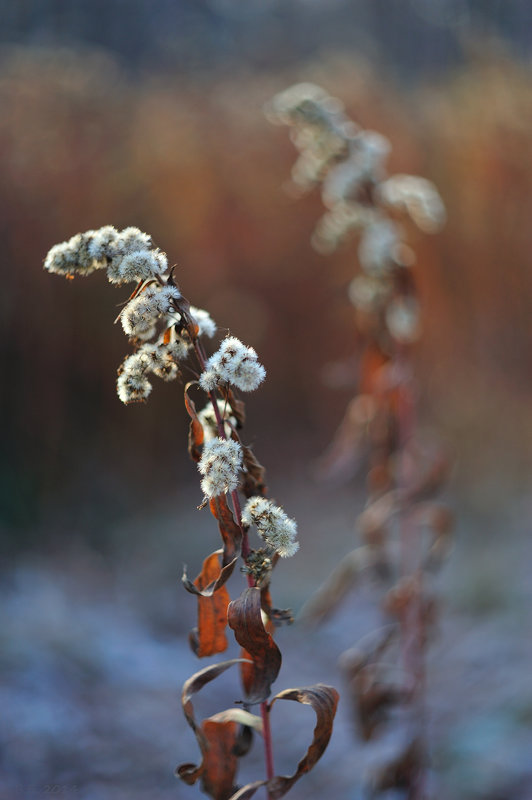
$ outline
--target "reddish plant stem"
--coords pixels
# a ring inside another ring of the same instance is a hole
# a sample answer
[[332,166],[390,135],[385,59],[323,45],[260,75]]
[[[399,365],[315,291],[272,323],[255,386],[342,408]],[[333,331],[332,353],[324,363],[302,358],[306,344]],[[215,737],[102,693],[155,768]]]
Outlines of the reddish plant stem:
[[[420,544],[416,528],[409,517],[408,500],[406,506],[400,513],[401,578],[412,580],[413,588],[401,619],[401,631],[403,667],[408,680],[407,691],[414,715],[415,732],[420,746],[424,742],[425,716],[425,686],[426,682],[422,601],[423,575],[420,567],[418,549]],[[416,405],[413,390],[410,381],[409,366],[403,354],[397,353],[396,364],[399,370],[399,379],[397,416],[399,439],[399,489],[408,490],[409,479],[406,448],[414,433],[416,414]],[[422,800],[426,797],[425,788],[425,766],[421,764],[411,787],[411,800]]]
[[[263,702],[261,705],[261,715],[263,723],[263,732],[265,747],[265,755],[266,765],[267,781],[271,780],[275,776],[273,754],[272,740],[270,722],[270,709],[267,702]],[[266,792],[269,799],[270,797],[270,792]]]
[[[268,704],[265,700],[260,706],[263,725],[263,737],[267,780],[271,780],[275,774],[273,758],[273,748]],[[240,501],[237,490],[232,490],[231,497],[236,522],[240,530],[242,538],[241,551],[243,559],[246,563],[250,553],[248,534],[242,523],[242,515]],[[208,395],[214,411],[219,435],[222,439],[227,439],[224,422],[220,413],[215,392],[211,390]],[[205,369],[206,356],[201,342],[195,337],[194,342],[195,350],[201,369]],[[256,586],[252,574],[247,573],[247,583],[250,588]],[[267,790],[267,798],[270,800],[270,794]]]

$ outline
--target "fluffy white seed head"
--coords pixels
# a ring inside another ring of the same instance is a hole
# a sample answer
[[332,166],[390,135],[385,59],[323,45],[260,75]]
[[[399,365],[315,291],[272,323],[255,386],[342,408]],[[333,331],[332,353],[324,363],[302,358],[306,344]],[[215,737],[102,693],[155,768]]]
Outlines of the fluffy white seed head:
[[44,264],[45,269],[71,278],[76,274],[87,275],[95,270],[107,267],[108,280],[112,283],[122,283],[152,278],[165,272],[168,266],[166,255],[157,249],[152,249],[151,237],[134,227],[127,228],[119,232],[112,226],[108,225],[96,230],[90,230],[84,233],[77,234],[67,241],[54,246],[47,255]]
[[295,521],[287,516],[283,509],[264,497],[254,496],[249,499],[242,513],[242,520],[244,524],[249,526],[253,524],[257,527],[258,533],[266,542],[273,549],[282,557],[291,557],[299,550],[299,544],[296,540],[297,532],[297,525]]
[[387,139],[376,132],[368,131],[363,131],[350,142],[349,149],[349,157],[343,160],[329,170],[323,181],[322,200],[327,207],[332,208],[338,203],[357,202],[360,190],[367,183],[377,184],[383,177],[383,168],[384,160],[390,151],[390,145]]
[[422,231],[429,233],[439,231],[445,222],[446,214],[443,202],[434,184],[428,180],[420,177],[400,174],[393,176],[382,183],[379,187],[380,201],[389,207],[406,211]]
[[[218,436],[218,429],[216,416],[212,404],[208,402],[207,406],[198,413],[198,418],[203,427],[204,433],[205,441],[209,441]],[[224,421],[224,430],[227,437],[231,436],[232,428],[236,426],[236,419],[230,415],[230,408],[225,400],[217,399],[217,405],[220,416]]]
[[105,265],[107,261],[112,259],[118,254],[117,243],[119,234],[114,226],[109,225],[101,228],[95,232],[89,245],[89,252],[96,261]]
[[166,382],[176,379],[179,375],[179,368],[171,356],[168,351],[168,346],[163,343],[155,343],[157,344],[146,343],[139,348],[137,354],[145,357],[149,365],[146,369]]
[[403,344],[410,344],[416,341],[419,337],[421,333],[420,310],[419,305],[415,298],[411,297],[396,297],[389,305],[386,311],[386,323],[389,331],[395,340]]
[[371,275],[378,276],[386,275],[394,265],[398,264],[398,256],[401,239],[399,226],[387,218],[380,217],[365,227],[359,244],[358,253],[360,263],[365,272]]
[[231,384],[244,391],[252,391],[257,388],[264,379],[266,372],[258,360],[256,352],[253,348],[246,346],[235,337],[227,337],[221,344],[219,350],[207,361],[205,370],[200,377],[200,384],[205,391],[209,391],[222,384]]
[[178,300],[181,296],[179,290],[174,286],[167,285],[163,287],[148,285],[145,290],[130,301],[124,308],[121,314],[122,326],[126,335],[147,339],[146,332],[153,331],[156,320],[162,315],[166,315],[175,311],[174,301]]
[[72,277],[76,274],[87,275],[96,270],[104,267],[108,264],[105,259],[95,257],[92,252],[91,247],[94,238],[97,232],[92,230],[77,234],[67,241],[53,246],[48,253],[44,262],[44,268],[50,272],[56,273],[68,277]]
[[350,283],[348,289],[348,295],[351,302],[358,310],[371,312],[380,309],[388,299],[392,289],[392,285],[384,279],[371,277],[366,275],[358,275]]
[[174,360],[178,362],[186,359],[191,346],[190,342],[186,341],[180,336],[173,332],[173,337],[167,347],[168,355]]
[[114,273],[114,278],[113,282],[117,283],[136,282],[152,278],[156,275],[163,273],[167,267],[167,260],[164,254],[154,250],[138,250],[127,254],[118,261],[117,267]]
[[205,335],[211,338],[215,335],[217,328],[216,324],[210,315],[206,310],[201,309],[191,306],[189,312],[198,325],[199,331],[199,335]]
[[242,449],[238,442],[217,437],[205,442],[201,458],[198,464],[198,470],[203,477],[201,481],[201,487],[205,496],[209,498],[237,489],[239,484],[239,474],[242,467]]
[[135,353],[125,359],[119,371],[119,375],[117,381],[117,392],[120,399],[123,403],[128,404],[134,402],[141,402],[147,399],[152,390],[152,386],[146,376],[149,366],[149,361],[145,354],[139,353]]
[[144,250],[148,250],[151,248],[152,244],[151,236],[143,232],[138,227],[131,226],[122,230],[118,237],[117,245],[121,253],[125,255],[131,253]]

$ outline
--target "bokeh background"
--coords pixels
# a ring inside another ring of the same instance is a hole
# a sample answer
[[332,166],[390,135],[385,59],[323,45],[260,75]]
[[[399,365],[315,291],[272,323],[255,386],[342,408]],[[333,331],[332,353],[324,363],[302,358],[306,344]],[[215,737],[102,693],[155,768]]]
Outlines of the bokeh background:
[[[430,654],[429,698],[436,798],[530,799],[532,795],[532,700],[530,624],[530,519],[532,308],[532,91],[530,61],[532,9],[527,0],[188,0],[41,2],[0,0],[0,180],[2,416],[1,481],[2,595],[2,797],[19,799],[53,792],[80,798],[194,798],[199,791],[179,784],[171,773],[178,762],[195,759],[197,746],[181,715],[179,696],[182,681],[198,667],[185,639],[194,619],[194,600],[179,586],[183,562],[193,571],[217,544],[216,527],[201,503],[199,483],[186,452],[186,422],[179,386],[159,383],[146,406],[123,407],[115,393],[115,370],[129,348],[120,328],[112,323],[125,292],[108,286],[101,275],[68,282],[42,272],[42,260],[50,246],[90,227],[138,225],[176,262],[182,291],[232,333],[256,348],[269,373],[263,388],[249,398],[247,438],[267,467],[271,493],[299,523],[302,552],[275,572],[275,602],[298,610],[355,541],[354,520],[364,504],[364,472],[332,483],[317,483],[315,466],[356,387],[357,344],[346,289],[356,267],[356,246],[326,257],[313,252],[308,239],[322,208],[317,193],[297,202],[284,190],[295,155],[285,130],[269,126],[261,109],[273,94],[295,81],[315,81],[343,100],[352,119],[391,138],[390,171],[420,174],[436,182],[448,209],[448,224],[433,238],[409,230],[424,311],[424,334],[416,353],[422,425],[443,443],[455,464],[448,496],[457,516],[456,545],[441,580],[442,616]],[[285,662],[278,689],[323,679],[342,687],[336,660],[341,651],[376,624],[375,598],[362,590],[318,632],[296,626],[280,633]],[[361,776],[372,754],[355,743],[349,709],[342,704],[331,748],[313,773],[292,791],[294,800],[331,793],[340,800],[360,798]],[[277,729],[278,765],[288,771],[302,753],[309,719],[302,710],[301,722],[288,716]],[[235,678],[222,681],[228,706],[239,693]],[[251,757],[248,778],[262,769],[259,752]],[[220,708],[215,691],[204,700],[207,711]]]

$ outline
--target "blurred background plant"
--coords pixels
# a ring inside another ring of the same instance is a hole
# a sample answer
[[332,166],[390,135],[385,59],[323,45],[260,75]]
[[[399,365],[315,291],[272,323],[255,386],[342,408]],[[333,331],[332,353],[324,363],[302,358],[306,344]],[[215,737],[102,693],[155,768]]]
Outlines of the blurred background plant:
[[[530,790],[530,641],[526,638],[529,558],[530,378],[532,277],[529,270],[532,169],[531,147],[530,8],[527,2],[392,2],[247,4],[213,2],[137,5],[126,16],[120,4],[3,3],[0,99],[3,370],[2,527],[5,560],[2,589],[6,610],[3,637],[10,734],[3,762],[6,791],[51,783],[76,784],[82,796],[144,794],[156,785],[161,798],[188,790],[159,778],[175,765],[175,745],[162,753],[152,742],[182,736],[174,686],[195,668],[185,641],[195,608],[179,606],[182,559],[198,565],[204,547],[191,537],[190,492],[198,492],[182,447],[187,431],[171,386],[160,386],[148,409],[121,407],[111,377],[124,351],[121,330],[107,326],[117,314],[116,299],[98,281],[76,288],[48,278],[39,266],[50,245],[88,227],[136,225],[151,232],[163,251],[177,254],[189,295],[260,352],[270,378],[249,405],[255,419],[265,418],[256,444],[275,478],[269,489],[290,507],[301,531],[300,567],[276,601],[296,609],[352,545],[345,540],[364,498],[350,486],[309,487],[309,463],[325,447],[355,386],[343,360],[353,354],[352,309],[345,294],[353,272],[349,249],[324,259],[307,245],[322,205],[317,195],[298,202],[280,192],[294,157],[282,130],[276,137],[260,112],[265,101],[290,82],[309,79],[344,99],[348,115],[393,140],[389,171],[423,175],[436,183],[448,210],[448,223],[438,238],[414,234],[411,243],[423,268],[418,275],[422,306],[431,310],[415,359],[424,390],[420,399],[421,423],[439,428],[456,461],[451,490],[459,524],[457,545],[441,585],[450,607],[431,666],[435,760],[442,781],[440,796],[525,798]],[[362,599],[347,637],[342,619],[329,623],[311,654],[292,665],[300,684],[322,679],[324,662],[353,641],[353,623],[363,632],[375,628],[370,602]],[[352,797],[353,755],[340,708],[336,734],[324,760],[339,797]],[[331,790],[309,776],[305,797]],[[290,728],[285,727],[287,770],[293,762]],[[138,452],[142,453],[145,493],[138,490]],[[159,419],[172,418],[172,427],[161,435]]]

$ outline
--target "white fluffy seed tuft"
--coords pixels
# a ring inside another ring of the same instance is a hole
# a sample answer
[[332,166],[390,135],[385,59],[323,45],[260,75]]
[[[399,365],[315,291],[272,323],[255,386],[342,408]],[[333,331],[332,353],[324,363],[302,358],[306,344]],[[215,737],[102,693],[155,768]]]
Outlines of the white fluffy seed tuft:
[[190,309],[190,314],[198,325],[199,331],[199,335],[205,335],[211,338],[215,335],[217,328],[216,324],[210,315],[206,310],[201,309],[191,306]]
[[249,499],[242,513],[242,522],[246,525],[254,524],[257,528],[259,534],[264,541],[282,557],[291,557],[299,550],[299,544],[296,540],[297,532],[297,525],[295,521],[287,516],[283,509],[277,506],[265,497],[255,496]]
[[243,391],[254,391],[265,378],[266,370],[258,360],[256,352],[253,348],[246,346],[235,337],[227,337],[221,344],[219,350],[208,359],[205,370],[200,377],[200,384],[205,391],[210,391],[221,384],[231,384]]
[[228,440],[217,437],[205,442],[201,458],[198,464],[198,470],[203,477],[201,481],[201,488],[206,497],[211,498],[237,489],[239,484],[239,477],[242,466],[242,449],[239,443],[232,440]]

